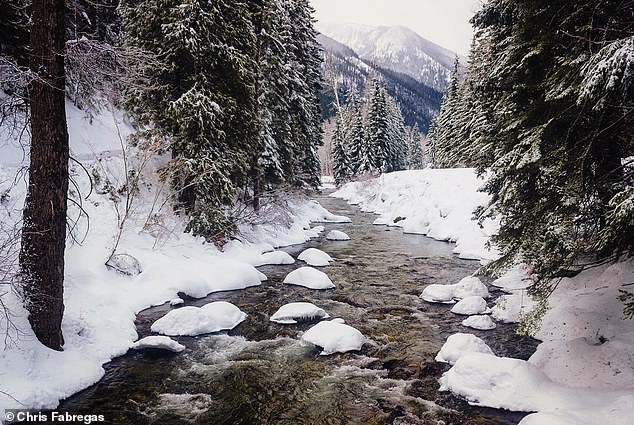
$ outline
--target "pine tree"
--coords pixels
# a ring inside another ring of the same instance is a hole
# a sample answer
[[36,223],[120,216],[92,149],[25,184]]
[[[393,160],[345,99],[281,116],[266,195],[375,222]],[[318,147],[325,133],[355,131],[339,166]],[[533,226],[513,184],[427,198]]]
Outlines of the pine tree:
[[[490,204],[479,212],[481,219],[499,213],[502,227],[494,240],[502,250],[502,258],[488,267],[493,270],[517,261],[526,262],[532,266],[539,284],[534,288],[547,294],[550,277],[587,266],[590,253],[598,262],[634,254],[631,198],[633,182],[631,167],[624,160],[634,154],[633,117],[628,113],[633,107],[632,35],[629,27],[634,17],[634,11],[623,2],[596,3],[589,0],[572,3],[561,0],[547,3],[495,0],[486,5],[474,18],[474,23],[485,35],[482,39],[487,50],[488,74],[471,92],[480,118],[487,126],[477,137],[473,150],[483,152],[476,157],[482,170],[490,165],[492,173],[485,188],[492,195]],[[494,114],[487,98],[496,100]]]
[[365,156],[364,160],[367,165],[364,167],[364,171],[376,171],[383,172],[389,169],[390,151],[390,128],[388,114],[389,114],[386,96],[386,92],[378,80],[374,80],[367,118],[366,130],[367,152],[363,152]]
[[341,110],[337,115],[336,123],[332,141],[333,147],[333,169],[335,181],[338,185],[352,177],[353,173],[351,157],[351,153],[349,148],[348,141],[350,139],[349,116],[348,111]]
[[30,47],[29,66],[31,71],[37,78],[32,79],[29,90],[31,111],[30,115],[31,135],[29,181],[24,209],[21,248],[19,259],[27,310],[29,311],[29,321],[38,340],[51,349],[61,351],[64,343],[61,326],[64,308],[63,296],[64,268],[64,256],[66,237],[66,219],[69,178],[68,166],[69,156],[69,144],[65,108],[64,85],[64,0],[35,0],[32,4],[32,30],[30,34]]
[[252,60],[255,38],[248,5],[242,1],[204,0],[142,0],[131,2],[124,2],[120,8],[127,43],[153,53],[157,56],[158,62],[147,65],[143,80],[129,89],[127,107],[142,124],[152,124],[155,130],[142,133],[139,137],[167,137],[171,141],[172,161],[172,183],[178,194],[178,204],[190,217],[189,230],[212,239],[230,230],[231,220],[224,216],[223,207],[234,202],[237,189],[245,182],[254,146],[254,113]]
[[386,94],[388,119],[389,119],[389,134],[388,155],[386,169],[387,172],[403,170],[406,168],[407,153],[406,136],[406,129],[401,111],[395,99]]
[[424,154],[421,142],[421,133],[414,127],[407,127],[406,130],[405,136],[407,151],[406,163],[407,169],[413,170],[414,169],[422,169],[424,166]]
[[366,135],[364,124],[364,120],[361,108],[360,102],[357,101],[351,104],[352,110],[350,120],[350,127],[348,143],[350,155],[350,165],[351,175],[355,175],[363,172],[369,170],[368,146],[365,135]]

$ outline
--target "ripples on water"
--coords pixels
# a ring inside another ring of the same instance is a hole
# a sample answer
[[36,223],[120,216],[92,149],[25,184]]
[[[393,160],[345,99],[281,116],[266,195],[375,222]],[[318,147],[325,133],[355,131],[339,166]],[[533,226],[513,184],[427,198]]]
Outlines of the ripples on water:
[[[465,328],[460,325],[463,318],[449,313],[449,307],[425,303],[418,297],[425,285],[435,283],[454,283],[478,269],[478,262],[459,260],[452,252],[454,245],[415,235],[403,235],[400,229],[372,225],[375,216],[363,213],[339,200],[321,197],[320,202],[332,212],[349,216],[354,224],[327,224],[323,236],[305,244],[284,249],[295,257],[306,247],[317,247],[330,254],[336,261],[324,270],[338,287],[334,290],[316,291],[280,283],[287,273],[303,264],[260,267],[270,279],[261,286],[239,291],[213,294],[201,300],[189,300],[186,305],[201,305],[217,300],[233,302],[249,315],[246,321],[229,333],[176,339],[187,346],[187,351],[177,355],[131,352],[107,365],[105,378],[94,386],[70,398],[59,407],[74,413],[105,413],[112,423],[141,424],[146,423],[259,424],[517,424],[523,414],[474,407],[448,393],[439,393],[437,380],[448,367],[433,360],[446,338],[456,332],[470,332],[482,337],[497,354],[527,359],[534,350],[536,341],[516,336],[512,325],[499,325],[495,331],[485,332]],[[299,336],[315,322],[287,326],[271,323],[268,319],[283,303],[306,300],[322,307],[333,317],[340,317],[372,340],[361,352],[321,357],[317,348],[299,341]],[[140,337],[150,334],[150,324],[171,309],[167,305],[142,311],[137,320]],[[326,241],[325,235],[329,229],[342,229],[353,238],[348,242]]]

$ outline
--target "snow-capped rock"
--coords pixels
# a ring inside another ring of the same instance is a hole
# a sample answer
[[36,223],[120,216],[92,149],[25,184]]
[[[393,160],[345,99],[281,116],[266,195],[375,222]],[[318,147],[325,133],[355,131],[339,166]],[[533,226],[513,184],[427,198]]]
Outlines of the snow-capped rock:
[[435,358],[436,361],[448,363],[453,365],[466,353],[476,352],[480,353],[493,354],[491,349],[483,340],[472,334],[461,333],[457,333],[450,336],[445,343]]
[[452,307],[451,312],[462,315],[477,315],[481,314],[490,313],[490,309],[488,309],[486,301],[482,297],[478,296],[470,296],[461,300],[456,304]]
[[261,254],[257,266],[266,265],[287,265],[294,264],[295,260],[291,255],[283,251],[274,251]]
[[283,282],[284,283],[302,286],[312,289],[333,289],[335,286],[328,276],[324,273],[311,267],[302,267],[289,273],[286,277]]
[[328,254],[323,251],[316,248],[308,248],[301,253],[297,258],[302,261],[306,262],[308,265],[317,267],[324,266],[328,266],[333,259]]
[[350,237],[345,233],[341,231],[336,230],[332,230],[327,234],[326,238],[327,240],[338,241],[345,241],[350,240]]
[[281,306],[270,318],[271,321],[281,324],[296,324],[298,321],[320,319],[328,318],[329,316],[323,309],[318,307],[311,303],[305,302],[295,302]]
[[142,269],[140,263],[136,258],[131,255],[123,253],[119,253],[111,256],[105,264],[108,269],[115,271],[121,274],[131,276],[135,276],[141,273]]
[[322,321],[305,332],[301,338],[302,340],[323,348],[323,350],[319,355],[328,355],[339,352],[344,352],[356,350],[360,350],[367,340],[360,331],[351,326],[333,321]]
[[234,305],[228,302],[219,301],[207,304],[199,308],[192,306],[184,307],[171,311],[164,316],[153,323],[151,327],[152,331],[166,335],[177,336],[192,336],[232,329],[246,319],[247,315]]
[[464,326],[479,330],[492,330],[496,328],[496,323],[492,320],[490,316],[486,315],[472,315],[466,319],[461,322],[463,326]]
[[171,338],[166,336],[148,336],[137,341],[133,344],[131,348],[136,350],[151,349],[157,349],[169,351],[177,353],[185,350],[185,346],[175,341]]
[[171,300],[169,304],[174,307],[175,306],[176,306],[184,304],[184,300],[181,298],[175,298]]

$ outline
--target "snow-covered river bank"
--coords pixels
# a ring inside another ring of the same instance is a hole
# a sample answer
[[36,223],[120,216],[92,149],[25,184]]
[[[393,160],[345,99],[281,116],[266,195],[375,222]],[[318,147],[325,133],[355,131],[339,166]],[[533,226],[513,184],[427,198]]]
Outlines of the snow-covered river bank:
[[[103,413],[117,423],[181,423],[187,419],[202,423],[393,423],[423,424],[440,419],[455,423],[516,424],[524,414],[474,407],[446,392],[439,392],[438,378],[449,366],[433,361],[449,334],[468,331],[482,337],[497,354],[525,359],[532,354],[536,341],[515,336],[515,325],[500,324],[495,331],[477,331],[461,326],[464,317],[452,314],[446,306],[426,303],[419,296],[424,285],[454,283],[479,268],[478,262],[459,259],[453,252],[454,245],[420,236],[403,234],[399,228],[371,225],[377,216],[364,213],[340,200],[321,197],[320,202],[332,212],[349,216],[353,224],[325,224],[326,229],[344,230],[351,237],[350,241],[326,241],[326,232],[307,243],[283,249],[295,257],[307,247],[318,247],[336,260],[329,266],[321,268],[334,282],[336,289],[318,291],[282,283],[287,273],[306,264],[265,266],[258,268],[269,277],[262,285],[237,291],[216,293],[202,299],[186,299],[186,305],[199,306],[215,301],[230,301],[249,315],[245,321],[229,333],[175,338],[187,348],[181,354],[171,355],[132,351],[104,366],[107,374],[99,383],[63,402],[58,409],[78,413]],[[358,329],[371,341],[359,352],[322,356],[314,346],[301,342],[299,336],[316,322],[286,325],[270,322],[269,318],[281,305],[298,301],[308,301],[322,308],[332,317],[338,317]],[[139,337],[150,335],[150,324],[174,308],[166,305],[142,311],[136,320]]]

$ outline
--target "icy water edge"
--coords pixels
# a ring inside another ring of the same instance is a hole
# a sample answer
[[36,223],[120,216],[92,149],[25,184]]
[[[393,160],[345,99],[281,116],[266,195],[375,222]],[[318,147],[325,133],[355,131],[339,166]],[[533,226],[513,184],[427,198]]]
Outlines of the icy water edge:
[[[338,287],[327,291],[317,291],[281,283],[288,272],[305,264],[299,261],[290,266],[266,266],[258,268],[270,278],[260,286],[238,291],[213,294],[203,299],[188,299],[185,304],[198,306],[220,300],[232,302],[249,315],[247,320],[229,333],[175,338],[188,349],[177,355],[133,351],[105,365],[106,375],[100,382],[63,402],[57,410],[75,413],[104,414],[109,423],[120,424],[426,424],[517,424],[525,414],[470,406],[451,394],[438,391],[438,378],[449,366],[434,361],[434,357],[448,336],[457,332],[473,333],[484,339],[497,355],[526,359],[533,353],[537,341],[515,335],[515,326],[500,324],[495,331],[478,331],[460,326],[464,317],[453,315],[447,306],[429,304],[418,298],[423,288],[431,283],[454,283],[478,269],[478,262],[461,260],[452,253],[453,245],[417,235],[404,235],[400,229],[371,225],[375,217],[337,199],[318,197],[319,202],[331,212],[351,217],[353,224],[327,224],[322,236],[304,244],[283,249],[295,257],[307,247],[316,247],[330,254],[336,261],[324,270]],[[322,307],[333,317],[340,317],[372,340],[360,352],[319,357],[319,349],[299,342],[299,334],[314,324],[278,325],[267,320],[281,305],[297,301],[308,301]],[[169,304],[141,311],[137,319],[139,337],[150,335],[150,325],[170,310]],[[332,229],[343,230],[351,236],[350,242],[326,241],[325,234]]]

